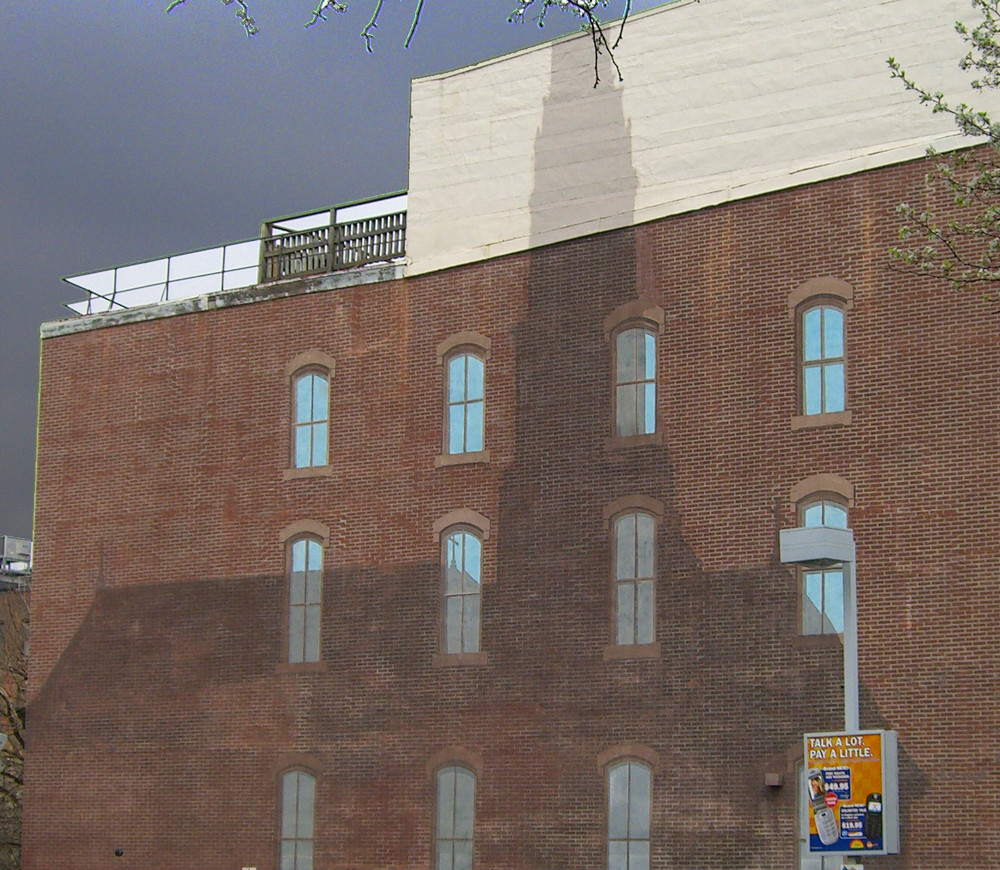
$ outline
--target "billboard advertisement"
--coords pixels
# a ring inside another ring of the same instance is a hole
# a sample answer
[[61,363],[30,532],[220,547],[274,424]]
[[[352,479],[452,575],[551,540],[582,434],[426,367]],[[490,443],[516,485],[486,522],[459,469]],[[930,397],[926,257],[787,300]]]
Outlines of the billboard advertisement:
[[815,854],[896,854],[899,847],[898,813],[897,754],[896,733],[891,731],[825,732],[804,735],[805,781],[805,797],[809,807],[809,852]]

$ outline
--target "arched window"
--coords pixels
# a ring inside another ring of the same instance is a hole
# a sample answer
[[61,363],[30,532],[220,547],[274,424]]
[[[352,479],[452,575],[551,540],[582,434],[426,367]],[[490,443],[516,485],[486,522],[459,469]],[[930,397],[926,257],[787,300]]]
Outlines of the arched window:
[[459,766],[450,766],[439,769],[436,774],[435,870],[472,870],[476,780],[476,774],[467,768]]
[[607,770],[608,811],[607,860],[607,870],[650,870],[651,771],[648,766],[638,761],[629,760],[614,764]]
[[318,662],[320,657],[323,562],[323,550],[320,541],[311,537],[301,537],[291,542],[289,564],[289,588],[288,609],[289,615],[288,638],[288,662],[293,663]]
[[484,358],[478,353],[467,348],[457,351],[446,359],[445,434],[445,453],[450,454],[477,453],[484,450],[484,427],[485,365]]
[[615,626],[615,643],[621,645],[651,644],[655,639],[655,521],[652,514],[642,511],[629,511],[616,516],[613,526],[613,572],[616,627]]
[[285,773],[281,780],[281,813],[280,866],[281,870],[313,870],[313,835],[315,811],[315,776],[303,770],[293,770]]
[[616,334],[614,344],[614,391],[615,435],[619,437],[653,434],[656,430],[656,372],[657,368],[656,333],[652,328],[635,326],[624,329]]
[[[802,588],[801,604],[802,616],[802,633],[807,635],[838,634],[844,631],[844,585],[843,570],[839,565],[825,568],[801,568]],[[799,525],[807,527],[827,526],[844,529],[848,528],[848,514],[846,506],[833,498],[816,496],[799,504]]]
[[443,595],[443,652],[449,654],[478,652],[480,645],[480,611],[482,576],[482,539],[476,530],[464,526],[447,530],[442,537]]
[[327,373],[316,370],[306,370],[295,375],[292,380],[293,414],[292,421],[292,463],[294,468],[304,468],[328,465],[329,415],[329,379]]
[[804,416],[840,412],[846,409],[845,376],[845,320],[843,308],[829,301],[804,308],[801,313],[801,356],[802,412]]

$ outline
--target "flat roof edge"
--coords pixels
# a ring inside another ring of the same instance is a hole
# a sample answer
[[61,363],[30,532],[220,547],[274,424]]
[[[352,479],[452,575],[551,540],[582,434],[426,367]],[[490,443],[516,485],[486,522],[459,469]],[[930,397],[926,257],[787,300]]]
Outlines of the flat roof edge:
[[205,312],[314,293],[399,280],[405,275],[404,263],[387,263],[341,272],[326,273],[302,278],[292,278],[268,284],[259,284],[161,303],[44,322],[40,326],[40,338],[46,339],[124,325],[158,320],[188,314]]

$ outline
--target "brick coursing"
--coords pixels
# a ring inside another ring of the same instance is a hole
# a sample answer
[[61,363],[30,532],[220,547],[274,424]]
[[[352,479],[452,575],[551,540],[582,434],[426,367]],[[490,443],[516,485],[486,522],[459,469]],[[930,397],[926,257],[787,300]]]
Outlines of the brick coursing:
[[[278,775],[292,753],[309,753],[317,773],[316,868],[406,870],[431,866],[434,788],[427,761],[451,745],[480,756],[475,837],[477,870],[574,870],[604,867],[605,787],[597,756],[620,743],[646,747],[659,757],[653,771],[653,869],[796,867],[794,761],[803,731],[841,727],[841,646],[799,643],[797,580],[777,559],[777,529],[795,524],[791,487],[818,472],[840,475],[856,490],[850,519],[858,542],[862,727],[899,730],[902,855],[870,861],[888,868],[992,868],[1000,843],[986,795],[997,760],[997,529],[1000,505],[997,315],[979,297],[891,271],[885,251],[895,237],[894,203],[923,193],[924,164],[916,161],[423,276],[47,338],[43,343],[24,848],[24,868],[276,868]],[[851,425],[796,430],[796,330],[786,302],[796,285],[824,275],[853,285],[847,348]],[[610,538],[603,509],[629,494],[661,500],[656,598],[659,659],[605,661],[611,630]],[[665,310],[659,346],[658,444],[610,448],[610,352],[602,322],[617,307],[641,296]],[[488,518],[481,619],[485,665],[433,667],[440,645],[439,546],[431,527],[444,514],[464,507]],[[281,673],[285,555],[278,535],[292,522],[309,519],[327,525],[321,672]],[[436,345],[463,329],[491,339],[486,391],[488,463],[434,467],[441,448],[442,375]],[[288,480],[288,361],[314,348],[337,360],[331,391],[331,475]],[[765,787],[764,772],[782,770],[784,786]]]

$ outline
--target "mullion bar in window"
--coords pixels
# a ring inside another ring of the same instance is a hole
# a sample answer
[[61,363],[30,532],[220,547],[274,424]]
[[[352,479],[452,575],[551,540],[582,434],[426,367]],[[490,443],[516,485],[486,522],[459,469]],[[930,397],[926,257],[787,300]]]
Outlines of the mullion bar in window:
[[446,410],[447,432],[446,442],[448,454],[457,454],[482,451],[484,447],[484,364],[482,359],[471,353],[459,353],[447,362],[447,406]]
[[832,305],[818,305],[802,313],[802,367],[803,413],[809,415],[844,411],[846,406],[844,351],[844,312]]
[[320,656],[322,581],[322,548],[319,541],[303,538],[293,542],[289,583],[289,615],[288,662],[295,663],[318,661]]
[[329,382],[325,375],[313,372],[306,372],[294,380],[293,462],[296,468],[325,466],[328,460]]

